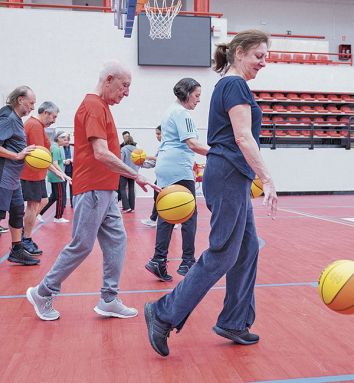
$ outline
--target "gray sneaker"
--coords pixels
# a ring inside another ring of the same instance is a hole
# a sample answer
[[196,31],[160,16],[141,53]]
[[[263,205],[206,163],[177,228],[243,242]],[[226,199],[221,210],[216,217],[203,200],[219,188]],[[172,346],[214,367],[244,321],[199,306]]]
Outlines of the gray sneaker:
[[28,300],[34,307],[36,313],[39,318],[46,321],[56,320],[60,317],[60,313],[52,307],[53,296],[43,297],[38,294],[38,286],[35,287],[31,287],[27,289],[26,296]]
[[98,314],[106,317],[129,318],[137,316],[138,312],[135,308],[130,308],[124,305],[120,299],[116,298],[112,301],[108,303],[107,303],[101,298],[98,304],[94,309],[94,311]]

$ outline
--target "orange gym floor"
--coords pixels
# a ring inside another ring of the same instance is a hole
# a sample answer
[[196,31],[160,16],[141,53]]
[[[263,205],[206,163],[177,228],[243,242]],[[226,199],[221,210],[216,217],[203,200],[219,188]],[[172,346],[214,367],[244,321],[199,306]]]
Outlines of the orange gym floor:
[[[0,382],[49,382],[53,383],[92,382],[162,383],[177,382],[257,382],[312,383],[354,381],[354,334],[353,317],[337,314],[327,309],[318,296],[316,286],[319,273],[330,262],[340,259],[354,259],[354,195],[336,196],[280,196],[277,220],[272,221],[261,204],[261,199],[254,200],[254,209],[261,246],[256,291],[257,316],[253,331],[260,335],[261,341],[253,346],[239,346],[214,334],[211,329],[221,308],[224,294],[224,281],[220,280],[192,314],[182,332],[169,337],[170,357],[162,358],[153,351],[148,342],[143,312],[144,302],[157,299],[183,278],[176,273],[181,253],[181,229],[174,230],[170,251],[169,270],[175,280],[170,283],[159,282],[143,266],[153,253],[155,229],[141,225],[140,220],[149,216],[152,202],[150,198],[138,198],[136,212],[124,216],[128,237],[128,248],[126,262],[120,286],[120,296],[125,303],[139,309],[139,315],[131,319],[107,319],[97,316],[93,309],[99,297],[102,262],[98,245],[84,263],[63,283],[61,295],[55,299],[55,305],[62,317],[56,322],[44,322],[38,319],[24,295],[27,287],[37,284],[51,266],[61,249],[71,239],[71,225],[52,223],[53,210],[47,212],[46,222],[37,226],[33,238],[44,251],[39,266],[25,267],[11,264],[6,260],[10,239],[9,233],[0,236]],[[199,213],[196,246],[198,255],[208,245],[209,215],[203,199],[198,198]],[[66,208],[65,217],[71,219],[73,210]]]

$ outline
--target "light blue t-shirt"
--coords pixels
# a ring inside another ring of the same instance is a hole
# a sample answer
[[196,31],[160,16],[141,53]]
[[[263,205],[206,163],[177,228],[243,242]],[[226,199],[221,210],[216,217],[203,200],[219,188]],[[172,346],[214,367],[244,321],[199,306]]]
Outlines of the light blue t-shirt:
[[176,102],[169,107],[164,116],[161,123],[161,127],[162,139],[155,170],[157,179],[158,186],[163,187],[173,184],[181,180],[194,180],[193,167],[195,154],[184,141],[191,138],[198,138],[198,133],[189,111],[177,102]]

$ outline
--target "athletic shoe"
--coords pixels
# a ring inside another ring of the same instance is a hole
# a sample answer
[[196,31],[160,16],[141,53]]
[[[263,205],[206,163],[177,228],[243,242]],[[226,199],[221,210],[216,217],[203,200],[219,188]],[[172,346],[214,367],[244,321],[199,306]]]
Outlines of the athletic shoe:
[[7,261],[20,264],[28,266],[40,264],[40,260],[36,258],[34,258],[21,246],[22,247],[16,250],[12,249],[11,250]]
[[33,256],[38,256],[42,254],[43,252],[42,250],[38,248],[37,244],[33,242],[31,238],[25,238],[22,240],[22,244],[25,250]]
[[170,325],[166,322],[162,322],[157,316],[154,311],[153,304],[151,303],[146,303],[144,307],[144,312],[146,324],[147,324],[149,341],[154,350],[159,354],[164,357],[169,355],[169,350],[167,340],[172,329]]
[[62,218],[59,219],[55,218],[54,218],[53,222],[56,223],[66,223],[70,222],[70,221],[62,217]]
[[95,312],[100,315],[107,317],[125,318],[129,318],[137,316],[138,312],[135,308],[131,308],[124,305],[120,299],[116,298],[112,301],[107,303],[101,298],[98,304],[94,309]]
[[146,269],[157,277],[159,280],[168,282],[173,280],[172,276],[167,274],[167,261],[163,259],[159,260],[157,260],[151,259],[145,266]]
[[9,230],[10,229],[0,226],[0,235],[8,232]]
[[250,333],[248,327],[244,330],[237,330],[225,329],[218,326],[214,326],[213,329],[215,333],[221,336],[231,340],[236,343],[244,345],[248,345],[257,343],[259,340],[259,336],[255,334]]
[[157,225],[157,221],[154,221],[149,218],[147,219],[141,219],[141,223],[147,226],[152,227],[156,227]]
[[130,209],[122,209],[122,213],[128,213],[132,212],[132,209],[128,208]]
[[39,214],[37,217],[37,221],[41,223],[44,223],[45,221],[42,216],[42,215]]
[[190,261],[185,261],[183,260],[179,267],[177,271],[177,273],[183,276],[185,276],[191,267],[194,265],[195,261],[196,260]]
[[52,296],[43,297],[38,294],[38,286],[28,288],[26,292],[26,296],[28,300],[34,307],[36,313],[39,318],[45,321],[49,321],[56,320],[60,317],[60,313],[52,307],[53,300]]

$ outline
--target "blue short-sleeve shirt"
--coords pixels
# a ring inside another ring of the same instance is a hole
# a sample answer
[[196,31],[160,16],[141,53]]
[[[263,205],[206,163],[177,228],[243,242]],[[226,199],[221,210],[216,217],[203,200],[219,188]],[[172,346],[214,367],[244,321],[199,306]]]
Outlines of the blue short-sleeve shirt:
[[164,116],[161,123],[161,130],[162,138],[155,169],[158,186],[163,187],[173,184],[181,180],[194,180],[193,167],[195,154],[184,141],[191,138],[198,138],[198,133],[189,111],[177,102],[176,102],[169,107]]
[[262,114],[261,110],[256,102],[252,93],[246,82],[242,77],[236,76],[226,76],[218,81],[211,98],[209,115],[207,140],[210,147],[209,153],[215,154],[223,157],[228,160],[243,174],[250,179],[254,179],[255,174],[245,159],[240,149],[236,143],[230,118],[228,113],[231,108],[238,105],[248,104],[251,108],[251,115],[252,123],[251,127],[252,133],[259,147],[259,137],[261,126]]

